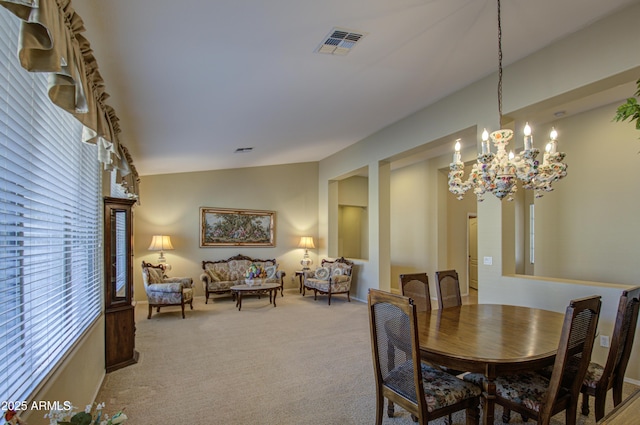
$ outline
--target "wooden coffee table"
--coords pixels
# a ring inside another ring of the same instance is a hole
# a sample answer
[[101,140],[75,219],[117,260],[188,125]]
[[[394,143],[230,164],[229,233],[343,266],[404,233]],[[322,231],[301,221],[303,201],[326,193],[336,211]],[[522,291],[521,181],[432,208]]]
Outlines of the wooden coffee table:
[[262,283],[264,284],[250,286],[245,284],[232,286],[230,289],[232,293],[236,295],[236,305],[240,312],[242,305],[242,301],[243,295],[256,295],[269,294],[269,300],[276,308],[276,300],[277,290],[280,289],[280,284],[274,283]]

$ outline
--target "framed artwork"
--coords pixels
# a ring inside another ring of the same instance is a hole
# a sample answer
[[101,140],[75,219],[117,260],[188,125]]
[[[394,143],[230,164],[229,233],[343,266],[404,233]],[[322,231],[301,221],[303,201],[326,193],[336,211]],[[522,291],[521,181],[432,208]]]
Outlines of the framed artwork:
[[275,211],[215,208],[201,207],[200,212],[201,233],[200,240],[200,247],[249,246],[259,247],[275,246]]

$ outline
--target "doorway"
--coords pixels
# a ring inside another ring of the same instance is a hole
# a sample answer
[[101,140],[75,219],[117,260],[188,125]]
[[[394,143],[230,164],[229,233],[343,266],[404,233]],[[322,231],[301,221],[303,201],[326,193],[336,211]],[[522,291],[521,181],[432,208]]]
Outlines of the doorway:
[[478,261],[477,238],[477,216],[473,213],[468,214],[467,227],[467,244],[468,262],[467,266],[468,272],[468,287],[476,290],[478,289]]

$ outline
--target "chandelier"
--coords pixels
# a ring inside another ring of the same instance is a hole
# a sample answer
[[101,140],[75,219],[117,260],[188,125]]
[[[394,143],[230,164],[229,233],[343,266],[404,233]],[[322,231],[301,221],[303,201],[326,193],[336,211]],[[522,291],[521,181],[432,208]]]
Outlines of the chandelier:
[[[456,195],[459,200],[463,199],[464,193],[473,188],[478,200],[482,202],[484,193],[489,192],[501,200],[506,197],[510,201],[517,188],[517,181],[521,181],[521,186],[525,189],[535,190],[535,198],[543,196],[543,192],[553,191],[552,183],[566,176],[567,172],[567,165],[561,161],[566,157],[564,152],[557,152],[557,131],[552,128],[549,141],[546,146],[542,165],[536,158],[540,151],[533,147],[533,137],[528,122],[524,128],[524,150],[516,155],[512,152],[507,153],[506,148],[509,142],[513,137],[513,131],[509,129],[501,129],[490,134],[485,128],[482,134],[481,150],[467,180],[463,182],[464,164],[461,160],[460,149],[460,139],[457,140],[448,178],[450,192]],[[498,34],[498,108],[500,123],[502,123],[502,37],[500,5],[500,0],[497,0]],[[495,154],[491,149],[489,138],[495,147]]]

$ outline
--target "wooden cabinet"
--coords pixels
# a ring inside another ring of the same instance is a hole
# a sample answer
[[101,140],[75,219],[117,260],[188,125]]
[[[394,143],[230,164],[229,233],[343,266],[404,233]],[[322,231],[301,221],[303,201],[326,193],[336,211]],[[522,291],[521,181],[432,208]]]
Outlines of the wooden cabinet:
[[133,300],[133,277],[132,273],[133,247],[133,206],[135,200],[104,197],[104,231],[105,243],[104,247],[105,281],[105,363],[106,371],[110,372],[137,362],[138,354],[135,348],[135,304]]

